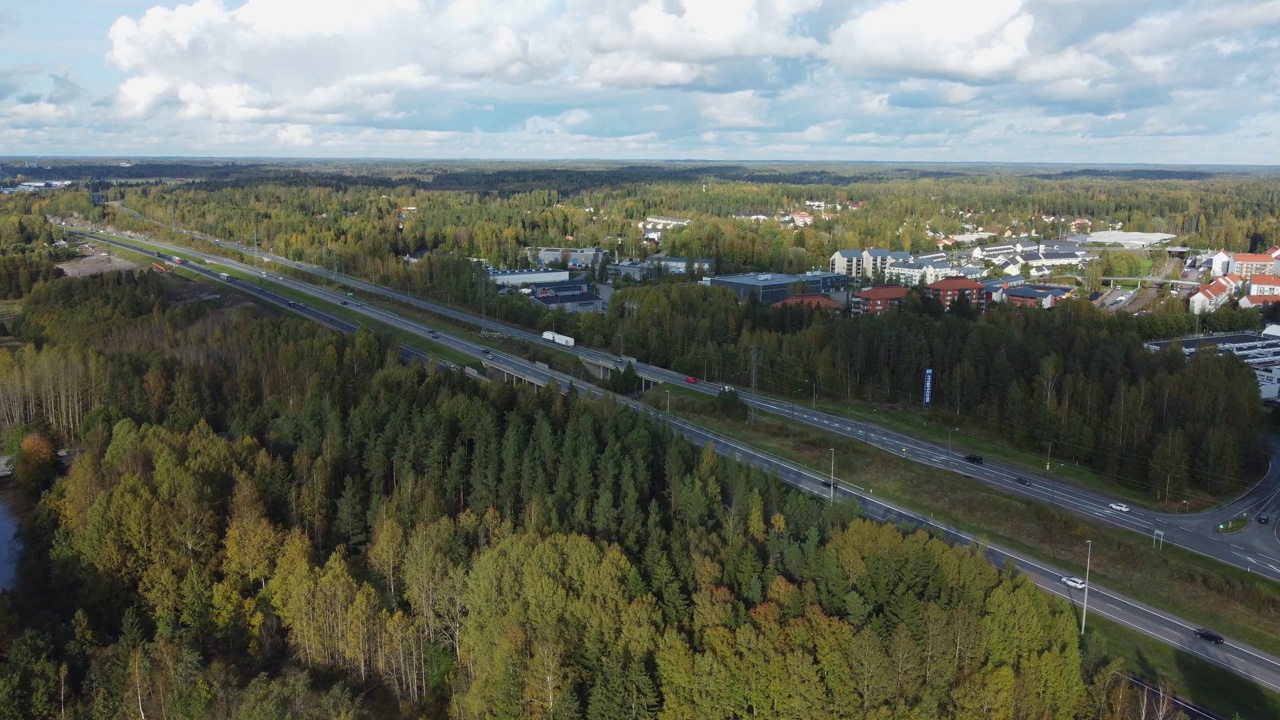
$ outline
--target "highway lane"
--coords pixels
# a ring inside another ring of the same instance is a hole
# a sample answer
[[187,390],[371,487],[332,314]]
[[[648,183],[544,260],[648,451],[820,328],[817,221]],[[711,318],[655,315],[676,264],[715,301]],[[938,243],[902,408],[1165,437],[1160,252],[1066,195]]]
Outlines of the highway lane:
[[[1209,645],[1191,635],[1193,627],[1185,621],[1126,598],[1094,583],[1090,587],[1089,613],[1095,613],[1213,663],[1251,681],[1280,692],[1280,659],[1231,640],[1221,645]],[[894,524],[927,528],[947,540],[976,547],[998,568],[1010,559],[1036,584],[1080,607],[1083,597],[1060,583],[1065,572],[1009,550],[982,541],[954,528],[917,514],[875,496],[874,490],[836,480],[834,491],[839,498],[857,500],[866,516]],[[699,446],[711,443],[718,454],[751,464],[818,498],[830,498],[833,491],[832,477],[757,450],[749,446],[677,418],[670,417],[649,406],[593,386],[577,386],[587,396],[607,398],[660,422]],[[356,313],[391,324],[481,359],[485,364],[559,386],[562,390],[577,384],[573,378],[403,318],[391,312],[351,301],[332,292],[325,298],[342,297]],[[181,266],[342,332],[355,332],[358,326],[244,281],[221,278],[217,271],[186,262]],[[941,467],[948,457],[919,442],[903,446],[903,453],[918,452],[916,460]],[[146,251],[124,242],[95,237],[91,239],[142,252]],[[428,360],[428,354],[402,345],[408,356]]]
[[[1190,523],[1181,515],[1135,509],[1123,513],[1109,507],[1116,499],[1103,493],[992,461],[976,464],[965,462],[965,452],[954,452],[942,444],[930,442],[865,421],[855,420],[739,390],[740,397],[751,407],[868,444],[916,462],[960,473],[1007,493],[1056,506],[1092,522],[1100,522],[1126,529],[1156,540],[1185,549],[1280,583],[1280,543],[1269,553],[1263,548],[1242,544],[1213,531],[1216,523]],[[187,233],[219,247],[336,282],[373,295],[391,299],[425,311],[533,343],[545,342],[538,334],[431,301],[422,300],[394,290],[310,265],[195,233]],[[687,384],[685,374],[637,362],[636,372],[713,396],[724,386],[702,380]],[[150,244],[213,263],[236,267],[246,272],[262,273],[261,268],[209,253],[147,240]],[[271,273],[271,279],[300,292],[337,301],[347,300],[346,296],[310,283]],[[557,350],[570,353],[591,362],[618,368],[623,358],[591,348],[557,346]],[[1280,488],[1280,473],[1268,476],[1260,486]],[[1016,481],[1020,477],[1027,481],[1025,485]]]

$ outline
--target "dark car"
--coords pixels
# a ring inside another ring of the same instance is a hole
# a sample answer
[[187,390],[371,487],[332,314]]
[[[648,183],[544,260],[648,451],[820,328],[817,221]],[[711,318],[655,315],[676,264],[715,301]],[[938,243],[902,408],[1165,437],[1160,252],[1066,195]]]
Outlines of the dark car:
[[1269,515],[1265,514],[1261,514],[1256,517],[1257,522],[1261,524],[1269,524]]
[[976,464],[983,464],[984,460],[981,456],[974,454],[969,454],[963,458],[968,462]]
[[1015,477],[1015,481],[1020,485],[1030,487],[1031,485],[1030,481],[1023,477]]
[[1194,631],[1195,636],[1214,644],[1223,644],[1224,640],[1223,636],[1211,630],[1203,628],[1199,628]]

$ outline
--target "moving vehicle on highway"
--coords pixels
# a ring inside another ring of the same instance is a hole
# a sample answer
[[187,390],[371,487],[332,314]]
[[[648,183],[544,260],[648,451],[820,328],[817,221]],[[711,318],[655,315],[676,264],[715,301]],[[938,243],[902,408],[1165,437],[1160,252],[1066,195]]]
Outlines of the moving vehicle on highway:
[[1109,507],[1113,510],[1126,513],[1130,511],[1130,507],[1125,504],[1121,503],[1110,503]]
[[1223,636],[1211,630],[1204,628],[1199,628],[1194,631],[1194,635],[1199,638],[1214,644],[1223,644],[1225,640]]
[[1068,587],[1075,589],[1084,589],[1086,585],[1085,581],[1075,576],[1067,576],[1062,578],[1061,577],[1061,582]]
[[688,376],[685,378],[685,382],[691,384],[695,384],[697,383],[697,379],[692,376]]
[[546,331],[542,333],[542,337],[544,340],[568,347],[573,347],[575,344],[575,339],[569,336],[556,333],[552,331]]
[[984,464],[984,460],[981,456],[974,454],[969,454],[964,457],[965,461],[975,464]]
[[1023,477],[1019,476],[1015,477],[1015,481],[1020,485],[1027,487],[1030,487],[1031,485],[1030,481]]

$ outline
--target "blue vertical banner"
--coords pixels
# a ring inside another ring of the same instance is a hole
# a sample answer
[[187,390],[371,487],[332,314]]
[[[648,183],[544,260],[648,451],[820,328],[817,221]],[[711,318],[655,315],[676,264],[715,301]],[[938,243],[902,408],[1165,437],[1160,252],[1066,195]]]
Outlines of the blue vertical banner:
[[932,397],[933,373],[933,368],[928,368],[925,373],[924,393],[923,398],[923,404],[925,408],[931,407]]

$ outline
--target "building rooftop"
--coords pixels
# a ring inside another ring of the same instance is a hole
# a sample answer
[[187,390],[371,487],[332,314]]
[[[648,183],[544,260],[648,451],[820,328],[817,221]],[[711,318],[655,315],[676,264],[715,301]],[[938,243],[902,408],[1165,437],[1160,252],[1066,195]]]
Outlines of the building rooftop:
[[778,308],[795,305],[807,305],[823,309],[829,309],[840,310],[843,306],[839,303],[824,295],[818,294],[803,294],[793,296],[785,300],[773,304],[772,307]]
[[975,281],[962,277],[949,277],[937,281],[928,285],[927,288],[933,290],[945,291],[952,290],[981,290],[985,289],[983,285]]
[[597,302],[602,301],[600,297],[593,293],[576,293],[578,294],[547,296],[534,296],[534,300],[545,305],[577,304]]
[[889,300],[902,299],[906,297],[910,294],[910,289],[904,286],[896,285],[886,285],[878,287],[869,288],[858,293],[857,296],[865,300]]

